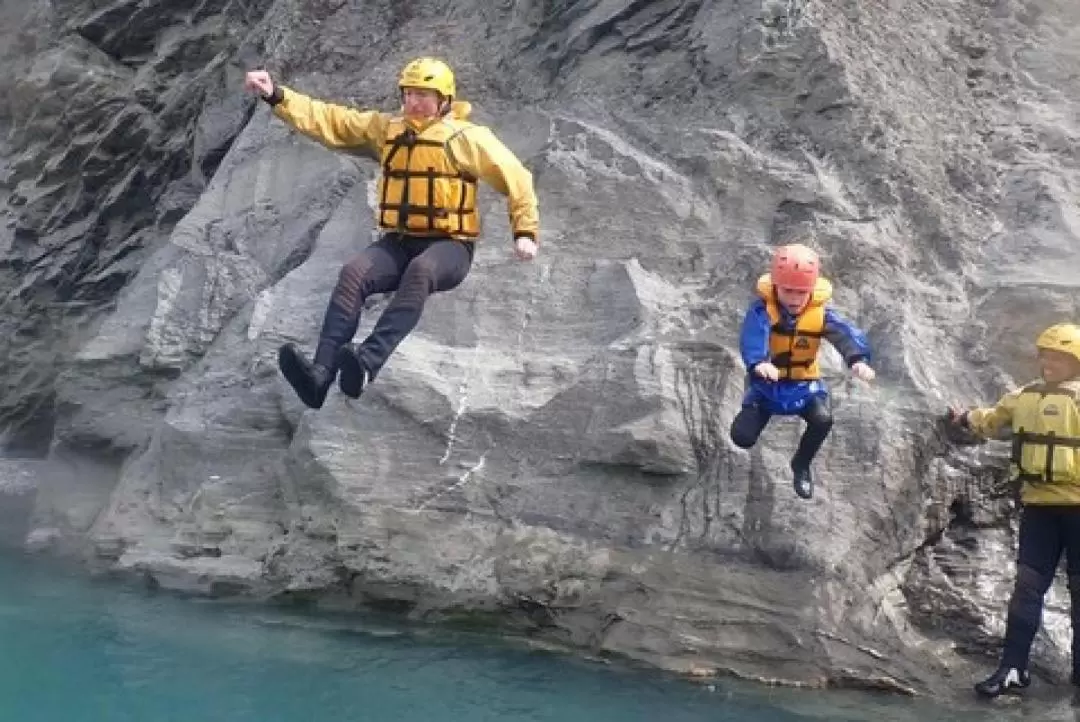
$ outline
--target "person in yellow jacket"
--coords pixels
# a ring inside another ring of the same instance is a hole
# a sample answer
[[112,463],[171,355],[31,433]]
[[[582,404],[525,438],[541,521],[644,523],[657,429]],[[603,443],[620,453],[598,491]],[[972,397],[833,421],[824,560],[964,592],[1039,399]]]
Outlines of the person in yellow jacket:
[[1021,483],[1020,498],[1023,508],[1020,524],[1016,580],[1008,607],[1005,637],[1000,665],[990,677],[975,684],[976,693],[987,698],[1018,691],[1030,685],[1028,666],[1031,645],[1041,621],[1044,594],[1049,589],[1062,554],[1066,553],[1073,633],[1072,683],[1080,686],[1080,326],[1064,323],[1047,328],[1036,340],[1041,378],[1004,396],[994,407],[963,410],[951,406],[946,419],[983,437],[993,437],[1006,427],[1012,431],[1012,472]]
[[[309,407],[320,409],[336,376],[343,394],[355,399],[378,373],[398,345],[416,327],[429,294],[457,288],[469,272],[481,227],[476,184],[481,179],[508,198],[510,223],[518,259],[531,261],[538,252],[538,204],[530,172],[489,128],[469,122],[470,104],[456,99],[455,79],[451,68],[441,60],[424,57],[409,62],[400,73],[401,112],[396,114],[354,108],[316,100],[274,82],[266,71],[247,72],[244,85],[271,105],[274,114],[304,135],[332,149],[364,149],[379,158],[381,169],[377,194],[377,225],[382,232],[380,238],[343,266],[328,306],[312,362],[292,343],[279,349],[279,368],[302,401]],[[370,294],[396,292],[368,337],[358,345],[350,343],[357,330],[364,301]]]

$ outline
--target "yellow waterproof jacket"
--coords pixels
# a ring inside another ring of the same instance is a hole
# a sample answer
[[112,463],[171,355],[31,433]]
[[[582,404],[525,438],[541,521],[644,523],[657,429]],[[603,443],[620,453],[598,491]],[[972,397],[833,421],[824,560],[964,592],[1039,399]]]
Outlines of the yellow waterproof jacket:
[[825,304],[832,298],[832,283],[824,278],[818,277],[809,304],[798,316],[793,329],[781,324],[782,315],[770,274],[760,276],[755,289],[764,302],[770,323],[769,348],[771,362],[777,367],[782,379],[803,380],[820,378],[819,356],[820,344],[825,331]]
[[420,122],[378,111],[363,111],[314,99],[282,86],[282,101],[273,106],[274,114],[308,137],[332,149],[360,149],[376,156],[383,167],[378,190],[378,226],[384,230],[422,236],[449,236],[465,240],[477,238],[482,228],[476,202],[476,182],[480,178],[508,198],[510,224],[514,237],[525,236],[539,242],[538,205],[531,174],[488,128],[467,121],[471,106],[466,102],[454,102],[448,116]]
[[1017,478],[1023,481],[1021,497],[1024,504],[1080,504],[1080,379],[1073,380],[1052,386],[1042,381],[1036,381],[1004,396],[995,407],[975,409],[968,413],[968,423],[973,430],[986,437],[995,435],[1004,426],[1011,427],[1013,438],[1012,467]]

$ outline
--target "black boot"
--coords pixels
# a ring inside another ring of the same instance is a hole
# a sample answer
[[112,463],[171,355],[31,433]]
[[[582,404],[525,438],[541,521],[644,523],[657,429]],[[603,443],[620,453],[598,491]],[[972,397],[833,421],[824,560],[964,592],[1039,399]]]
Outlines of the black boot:
[[983,697],[995,698],[1002,694],[1015,694],[1030,685],[1030,674],[1027,670],[1004,666],[1000,666],[990,677],[974,685],[975,692]]
[[336,362],[339,369],[339,386],[342,393],[351,398],[358,399],[364,388],[370,380],[371,375],[364,363],[358,355],[356,346],[352,344],[346,344],[339,349],[337,353]]
[[795,492],[800,498],[808,500],[812,498],[813,494],[813,478],[809,467],[798,467],[792,464],[792,470],[794,474],[794,486]]
[[311,408],[318,409],[322,407],[333,379],[333,372],[324,365],[310,363],[294,344],[285,344],[279,350],[278,359],[281,372],[304,404]]

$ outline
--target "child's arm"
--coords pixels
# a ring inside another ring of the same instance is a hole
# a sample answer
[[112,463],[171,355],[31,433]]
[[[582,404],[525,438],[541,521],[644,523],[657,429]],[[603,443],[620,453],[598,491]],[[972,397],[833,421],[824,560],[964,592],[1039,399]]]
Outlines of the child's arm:
[[844,359],[846,364],[850,367],[859,362],[869,364],[871,357],[871,351],[869,343],[864,332],[831,307],[825,307],[825,324],[824,333],[825,337],[838,351]]
[[740,334],[740,351],[743,362],[748,372],[752,372],[757,365],[770,361],[769,342],[771,324],[763,301],[755,300],[748,308],[743,321]]

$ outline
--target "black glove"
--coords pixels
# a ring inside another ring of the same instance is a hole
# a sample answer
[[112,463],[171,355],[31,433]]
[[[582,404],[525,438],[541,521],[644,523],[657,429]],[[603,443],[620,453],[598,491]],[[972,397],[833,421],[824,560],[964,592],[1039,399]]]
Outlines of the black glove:
[[274,106],[282,102],[284,95],[283,89],[275,82],[273,90],[270,95],[260,95],[261,99],[271,106]]

